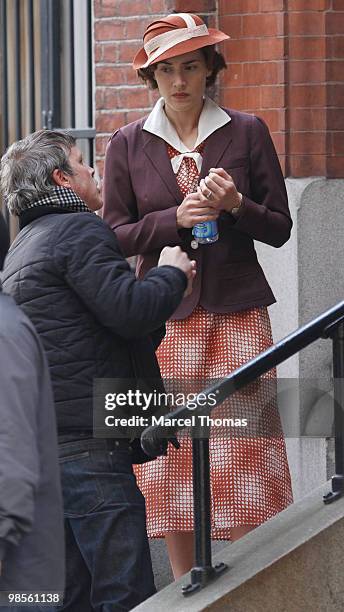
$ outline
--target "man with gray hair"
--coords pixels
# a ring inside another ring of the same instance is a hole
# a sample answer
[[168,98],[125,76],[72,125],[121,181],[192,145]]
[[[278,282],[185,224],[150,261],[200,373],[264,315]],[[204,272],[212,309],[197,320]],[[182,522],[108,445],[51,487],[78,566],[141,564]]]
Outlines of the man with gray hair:
[[93,177],[95,171],[84,163],[82,154],[72,137],[66,133],[42,130],[12,145],[1,160],[0,173],[1,189],[10,212],[19,217],[20,231],[9,252],[4,271],[4,287],[22,307],[38,330],[47,354],[52,379],[58,427],[65,522],[67,581],[63,610],[89,612],[128,611],[155,592],[149,549],[145,526],[145,505],[132,470],[132,463],[147,459],[142,452],[139,458],[129,440],[118,435],[118,439],[93,439],[92,434],[93,378],[141,379],[160,377],[154,350],[162,338],[161,328],[179,304],[185,292],[190,290],[195,271],[193,262],[177,247],[163,249],[158,266],[138,281],[121,253],[115,236],[109,227],[93,213],[102,206],[101,194]]

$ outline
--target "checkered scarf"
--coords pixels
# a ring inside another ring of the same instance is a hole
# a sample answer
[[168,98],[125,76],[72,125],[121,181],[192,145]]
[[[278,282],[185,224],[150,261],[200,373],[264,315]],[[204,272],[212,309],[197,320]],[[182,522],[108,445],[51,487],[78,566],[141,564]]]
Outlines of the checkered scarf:
[[75,212],[92,212],[76,193],[71,189],[59,186],[54,186],[48,194],[34,201],[26,207],[26,210],[38,207],[44,207],[48,206],[54,208],[65,208]]

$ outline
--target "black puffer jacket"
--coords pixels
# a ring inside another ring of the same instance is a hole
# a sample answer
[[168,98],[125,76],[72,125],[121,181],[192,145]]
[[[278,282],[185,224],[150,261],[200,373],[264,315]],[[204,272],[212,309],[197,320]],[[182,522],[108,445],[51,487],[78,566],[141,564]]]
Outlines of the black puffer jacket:
[[40,335],[48,357],[54,393],[59,433],[92,429],[93,378],[131,378],[135,375],[158,376],[159,371],[155,356],[153,336],[179,305],[186,287],[186,275],[180,270],[170,265],[152,269],[142,281],[138,281],[120,251],[115,235],[102,220],[92,213],[77,213],[61,210],[64,214],[57,214],[43,208],[38,212],[35,208],[32,216],[41,215],[21,230],[11,247],[5,263],[3,278],[3,287],[23,309],[34,324]]

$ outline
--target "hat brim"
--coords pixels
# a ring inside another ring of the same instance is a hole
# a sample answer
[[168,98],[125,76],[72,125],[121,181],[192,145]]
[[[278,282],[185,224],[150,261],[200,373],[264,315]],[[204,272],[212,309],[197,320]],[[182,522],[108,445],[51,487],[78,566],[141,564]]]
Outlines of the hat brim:
[[164,60],[196,50],[207,46],[214,45],[230,38],[227,34],[215,29],[209,29],[209,34],[205,36],[197,37],[181,42],[164,52],[159,56],[155,58],[152,62],[150,62],[143,47],[136,54],[132,64],[133,68],[137,70],[141,68],[144,68]]

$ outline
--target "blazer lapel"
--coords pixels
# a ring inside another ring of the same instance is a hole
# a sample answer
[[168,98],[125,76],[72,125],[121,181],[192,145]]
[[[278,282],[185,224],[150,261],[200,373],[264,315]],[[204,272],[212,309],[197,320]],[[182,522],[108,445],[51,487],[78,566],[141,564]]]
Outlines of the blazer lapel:
[[210,168],[215,168],[221,166],[221,160],[232,141],[232,130],[231,121],[214,132],[207,138],[201,170],[200,178],[204,178],[208,173]]
[[[150,161],[172,195],[178,204],[185,198],[184,197],[178,186],[167,151],[166,142],[157,136],[142,129],[143,145],[143,151]],[[229,123],[215,131],[207,138],[201,170],[200,178],[204,178],[208,173],[211,167],[219,167],[221,164],[221,160],[232,141],[232,132],[231,121]]]
[[143,151],[149,159],[157,172],[178,204],[185,198],[184,197],[178,186],[167,151],[167,146],[164,140],[142,129],[143,145]]

